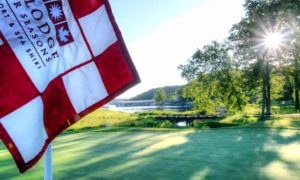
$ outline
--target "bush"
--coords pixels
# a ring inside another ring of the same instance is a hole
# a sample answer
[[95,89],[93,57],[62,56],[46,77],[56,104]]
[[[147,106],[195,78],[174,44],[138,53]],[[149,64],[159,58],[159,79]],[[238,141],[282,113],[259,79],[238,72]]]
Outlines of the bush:
[[120,123],[116,126],[119,127],[138,127],[136,121],[126,121],[124,122]]
[[160,122],[151,117],[141,117],[139,118],[134,120],[128,121],[123,122],[118,124],[118,127],[149,127],[151,128],[160,127]]
[[207,126],[207,121],[199,120],[195,120],[193,123],[194,127],[197,128],[209,128],[208,124]]
[[198,120],[194,121],[194,127],[197,128],[215,128],[230,127],[238,126],[238,124],[230,123],[223,123],[212,121],[205,121]]
[[159,127],[160,125],[159,121],[158,121],[155,119],[151,117],[152,118],[149,118],[141,119],[142,125],[142,127]]
[[168,120],[164,121],[160,124],[160,126],[158,127],[163,128],[173,128],[174,127],[173,123],[172,123]]

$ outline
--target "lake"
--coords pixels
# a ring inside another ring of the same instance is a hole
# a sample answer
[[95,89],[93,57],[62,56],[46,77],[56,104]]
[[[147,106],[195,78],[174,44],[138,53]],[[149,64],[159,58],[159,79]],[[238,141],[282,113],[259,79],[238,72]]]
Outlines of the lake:
[[133,106],[123,107],[119,107],[112,105],[107,105],[109,106],[105,106],[102,108],[107,109],[113,111],[118,111],[130,113],[141,112],[148,111],[159,110],[163,110],[179,112],[182,112],[193,109],[191,107],[181,106]]

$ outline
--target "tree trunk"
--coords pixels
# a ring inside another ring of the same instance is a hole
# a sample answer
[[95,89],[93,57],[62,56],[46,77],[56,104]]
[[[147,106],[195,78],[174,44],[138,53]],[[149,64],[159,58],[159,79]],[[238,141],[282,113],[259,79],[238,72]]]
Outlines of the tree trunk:
[[266,87],[267,87],[266,85],[265,72],[263,72],[263,81],[262,96],[262,106],[261,117],[264,118],[265,116],[266,101]]
[[266,82],[265,81],[266,87],[266,115],[271,115],[271,80],[270,75],[271,71],[271,67],[269,63],[267,63],[266,68],[266,72],[265,76]]
[[264,65],[262,75],[263,84],[262,93],[262,108],[261,117],[264,118],[266,114],[267,115],[271,115],[271,81],[270,75],[271,71],[271,67],[269,63],[270,62],[264,62]]
[[296,112],[299,112],[300,110],[299,93],[300,86],[299,77],[299,69],[298,58],[299,57],[295,56],[294,64],[295,64],[294,80],[295,88],[295,108]]

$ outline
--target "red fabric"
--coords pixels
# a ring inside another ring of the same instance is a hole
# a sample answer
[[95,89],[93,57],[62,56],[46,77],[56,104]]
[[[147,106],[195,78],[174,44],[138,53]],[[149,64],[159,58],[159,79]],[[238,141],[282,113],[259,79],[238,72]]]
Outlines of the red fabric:
[[125,60],[120,47],[118,43],[115,43],[110,47],[101,55],[100,56],[95,58],[95,62],[98,68],[105,86],[108,93],[111,94],[115,92],[129,82],[133,80],[133,75],[128,67],[128,66]]
[[1,86],[0,91],[0,118],[8,114],[35,98],[39,93],[33,84],[25,71],[14,54],[9,46],[5,40],[1,35],[0,37],[4,41],[4,45],[1,46],[0,51],[1,58],[0,59],[0,82]]
[[48,137],[51,136],[55,135],[55,133],[59,127],[67,123],[71,124],[70,120],[76,113],[69,99],[64,86],[62,79],[59,77],[54,80],[50,83],[48,87],[42,95],[43,102],[44,106],[44,123]]
[[71,0],[69,1],[74,17],[76,18],[80,18],[89,14],[99,8],[100,6],[104,4],[104,0]]

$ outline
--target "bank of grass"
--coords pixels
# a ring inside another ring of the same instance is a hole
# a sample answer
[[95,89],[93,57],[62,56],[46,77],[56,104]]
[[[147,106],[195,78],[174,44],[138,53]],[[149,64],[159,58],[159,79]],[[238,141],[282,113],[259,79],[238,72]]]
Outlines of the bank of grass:
[[135,117],[133,114],[122,112],[111,111],[103,109],[99,109],[88,115],[78,122],[69,128],[68,130],[77,130],[84,129],[97,128],[112,127],[116,127],[120,124],[126,122],[134,121]]
[[232,127],[265,128],[275,128],[296,129],[300,129],[300,114],[296,114],[296,111],[294,110],[294,106],[290,105],[272,105],[272,115],[261,119],[260,112],[261,114],[261,106],[256,104],[248,104],[243,111],[238,113],[221,118],[210,120],[204,121],[200,121],[195,125],[201,128],[222,127]]
[[227,116],[227,117],[210,120],[204,121],[198,121],[198,124],[195,125],[199,127],[200,128],[209,128],[228,127],[232,127],[251,128],[267,128],[288,129],[300,129],[300,115],[293,115],[289,116],[289,115],[286,116],[276,115],[262,119],[258,116],[247,115],[241,114],[235,114],[237,115]]
[[[244,111],[233,115],[229,115],[223,118],[217,118],[217,119],[202,121],[204,120],[196,120],[194,123],[194,128],[206,129],[209,128],[239,127],[260,128],[281,128],[300,129],[300,115],[294,114],[289,114],[293,112],[293,106],[273,106],[274,115],[263,119],[260,118],[260,105],[247,105]],[[99,128],[112,127],[132,127],[139,128],[137,127],[156,128],[179,128],[167,120],[161,121],[156,119],[155,116],[160,115],[193,115],[197,113],[194,111],[181,112],[165,111],[155,111],[135,113],[132,114],[128,113],[111,111],[102,109],[99,109],[87,116],[85,118],[68,129],[71,131],[85,129]],[[184,127],[187,128],[192,128],[190,127]]]
[[[284,105],[276,104],[271,106],[271,111],[273,115],[277,115],[292,114],[296,114],[297,112],[295,110],[294,106],[290,104]],[[261,111],[261,105],[255,104],[248,104],[245,108],[243,112],[242,112],[243,114],[252,115],[260,115]]]
[[111,127],[138,127],[161,128],[177,128],[169,121],[159,121],[154,118],[154,116],[161,115],[176,115],[193,114],[193,111],[184,112],[162,111],[158,111],[160,110],[146,112],[134,113],[129,113],[113,111],[102,109],[100,108],[87,116],[72,126],[68,130],[70,131],[86,129],[100,128]]

